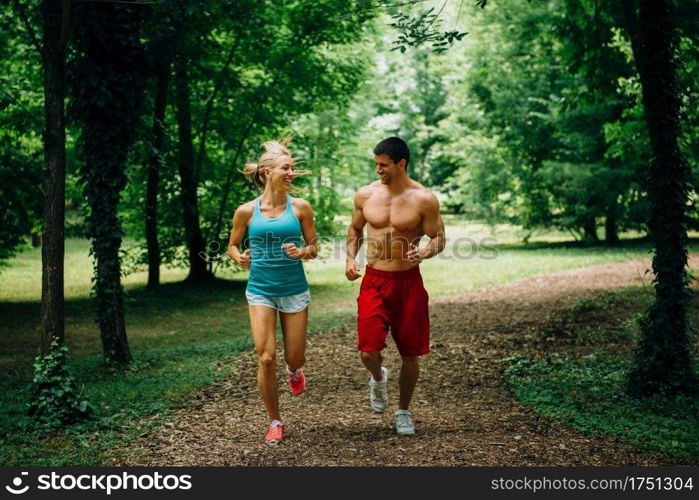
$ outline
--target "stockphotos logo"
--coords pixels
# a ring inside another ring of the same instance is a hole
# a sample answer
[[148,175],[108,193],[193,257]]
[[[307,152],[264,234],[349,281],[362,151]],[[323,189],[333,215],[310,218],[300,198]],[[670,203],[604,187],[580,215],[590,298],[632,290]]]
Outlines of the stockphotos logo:
[[[125,472],[118,474],[85,474],[77,475],[52,472],[48,474],[42,474],[37,477],[37,489],[54,491],[63,490],[103,491],[108,495],[115,491],[122,490],[188,490],[192,488],[191,475],[164,475],[158,472],[145,474],[132,474]],[[6,490],[11,493],[17,495],[23,494],[29,490],[29,485],[23,485],[23,476],[27,476],[29,472],[22,472],[20,476],[14,478],[11,485],[6,485]]]
[[28,484],[22,487],[23,481],[23,476],[27,476],[29,472],[21,472],[21,475],[14,478],[11,485],[6,485],[5,487],[7,491],[13,494],[19,495],[25,493],[29,488]]

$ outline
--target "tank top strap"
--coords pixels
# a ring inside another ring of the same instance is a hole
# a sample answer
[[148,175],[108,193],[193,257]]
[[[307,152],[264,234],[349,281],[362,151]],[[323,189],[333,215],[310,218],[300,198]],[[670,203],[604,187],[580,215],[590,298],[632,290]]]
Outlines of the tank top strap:
[[295,215],[293,211],[293,203],[292,198],[288,193],[286,196],[286,207],[285,212],[290,213],[293,215]]
[[254,203],[253,218],[258,217],[261,215],[260,208],[260,197],[259,195],[256,199],[255,197]]

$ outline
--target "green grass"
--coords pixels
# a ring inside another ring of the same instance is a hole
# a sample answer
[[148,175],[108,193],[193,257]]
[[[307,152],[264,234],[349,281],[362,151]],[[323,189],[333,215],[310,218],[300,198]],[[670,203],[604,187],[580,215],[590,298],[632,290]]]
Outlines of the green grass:
[[[509,388],[517,399],[533,407],[543,415],[562,421],[582,433],[593,436],[610,435],[621,438],[640,450],[658,451],[672,457],[680,463],[696,464],[699,459],[699,397],[658,398],[641,401],[626,396],[623,391],[625,374],[630,366],[630,360],[598,356],[592,354],[583,359],[574,359],[553,355],[540,359],[523,357],[512,358],[506,371]],[[695,367],[699,373],[699,363]]]
[[[107,463],[113,446],[131,439],[157,423],[151,416],[166,416],[169,408],[193,392],[230,373],[230,358],[241,350],[251,347],[246,301],[244,297],[245,273],[226,271],[211,285],[195,286],[181,283],[186,271],[162,269],[162,287],[157,293],[145,290],[146,274],[138,271],[124,279],[127,333],[135,361],[128,371],[114,374],[101,364],[101,346],[93,315],[90,293],[92,269],[86,240],[70,239],[66,243],[66,340],[74,358],[70,365],[83,387],[84,395],[98,411],[94,420],[45,436],[28,431],[29,423],[24,414],[32,361],[39,343],[39,323],[41,275],[40,249],[29,249],[8,262],[8,267],[0,270],[4,286],[0,290],[0,390],[0,461],[1,465],[94,465]],[[466,292],[528,276],[608,262],[649,256],[647,246],[634,242],[612,249],[601,247],[585,248],[572,245],[555,235],[553,244],[533,241],[529,246],[517,243],[513,228],[496,228],[498,257],[487,260],[483,252],[470,259],[454,259],[454,251],[468,254],[471,244],[448,245],[444,255],[426,262],[422,265],[425,284],[432,297]],[[344,257],[326,244],[322,259],[305,264],[313,298],[309,329],[313,332],[353,321],[359,282],[347,282],[344,276]],[[460,237],[480,238],[489,234],[485,226],[468,226],[456,220],[448,220],[447,233],[451,242]]]
[[[609,291],[575,300],[568,304],[540,334],[546,341],[547,356],[533,355],[508,358],[508,366],[505,371],[507,388],[516,398],[544,415],[561,421],[582,433],[593,436],[610,435],[639,449],[664,453],[677,464],[697,464],[699,460],[699,397],[679,397],[672,399],[657,397],[643,401],[628,397],[624,392],[625,376],[629,370],[639,333],[638,319],[652,301],[652,292],[642,287],[634,286]],[[689,311],[689,325],[699,325],[699,296],[695,295]],[[694,359],[699,355],[699,340],[694,336],[692,347]],[[699,372],[699,363],[695,363],[695,371]]]
[[13,377],[5,377],[1,385],[0,403],[3,409],[0,415],[0,439],[0,463],[5,466],[51,466],[72,465],[95,466],[105,463],[105,458],[113,447],[128,442],[158,424],[157,418],[166,420],[171,406],[201,387],[231,375],[231,357],[251,346],[251,340],[245,339],[212,343],[174,345],[149,349],[140,353],[137,360],[127,370],[117,371],[106,368],[99,357],[91,357],[69,365],[77,379],[84,382],[82,396],[96,408],[94,417],[79,424],[69,426],[60,432],[47,435],[33,430],[33,422],[25,413],[28,396],[28,386],[17,388],[21,381]]

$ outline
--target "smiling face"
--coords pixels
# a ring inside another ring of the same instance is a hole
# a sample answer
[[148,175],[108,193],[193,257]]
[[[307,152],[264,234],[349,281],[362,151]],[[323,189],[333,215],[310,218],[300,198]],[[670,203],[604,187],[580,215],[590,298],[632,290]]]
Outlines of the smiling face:
[[396,163],[386,154],[375,155],[375,164],[376,168],[375,171],[380,177],[381,184],[387,185],[400,175],[405,172],[405,160],[403,159]]
[[284,189],[288,190],[291,185],[291,182],[295,176],[294,171],[294,164],[293,159],[283,154],[276,159],[273,167],[266,170],[267,182],[272,187],[278,189]]

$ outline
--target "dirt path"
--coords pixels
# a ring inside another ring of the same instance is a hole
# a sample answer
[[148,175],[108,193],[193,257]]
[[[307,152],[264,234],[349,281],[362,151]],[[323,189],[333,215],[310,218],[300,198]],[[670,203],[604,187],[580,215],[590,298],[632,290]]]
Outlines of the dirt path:
[[413,400],[413,414],[418,434],[413,437],[398,437],[391,431],[392,415],[397,405],[399,358],[392,341],[386,351],[386,364],[391,374],[389,382],[390,407],[384,415],[372,415],[368,405],[368,377],[355,352],[356,333],[353,325],[314,334],[308,338],[307,392],[300,397],[292,397],[287,390],[280,390],[286,441],[272,448],[262,442],[267,420],[255,382],[256,360],[252,352],[236,359],[238,375],[204,389],[192,402],[174,412],[175,424],[143,438],[117,453],[119,464],[140,465],[458,465],[500,466],[555,465],[663,465],[660,455],[641,453],[612,438],[588,438],[523,406],[502,390],[502,358],[527,351],[532,334],[544,327],[561,308],[575,298],[587,296],[609,288],[641,284],[648,261],[629,261],[534,277],[464,295],[442,298],[431,303],[432,351],[422,361],[422,373]]

